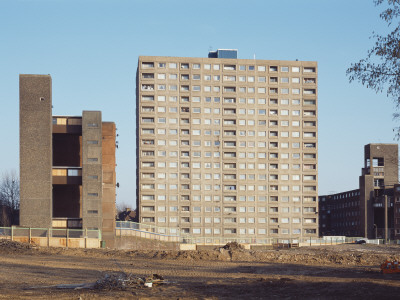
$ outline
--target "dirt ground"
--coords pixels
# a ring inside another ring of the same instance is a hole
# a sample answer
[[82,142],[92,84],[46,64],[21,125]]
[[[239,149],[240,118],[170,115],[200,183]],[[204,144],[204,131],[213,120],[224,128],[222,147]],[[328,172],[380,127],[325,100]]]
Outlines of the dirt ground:
[[[0,299],[239,299],[246,298],[251,299],[290,298],[303,299],[370,299],[375,298],[396,299],[400,298],[400,274],[380,274],[379,265],[387,259],[400,258],[400,247],[394,246],[350,245],[326,246],[285,250],[273,250],[255,251],[239,249],[221,249],[198,251],[131,251],[127,250],[42,248],[0,240]],[[141,285],[135,285],[122,289],[105,289],[93,288],[93,283],[109,274],[123,273],[143,277],[153,274],[162,275],[167,283],[149,288]],[[54,286],[62,284],[83,284],[90,283],[92,288],[76,289],[62,289]]]

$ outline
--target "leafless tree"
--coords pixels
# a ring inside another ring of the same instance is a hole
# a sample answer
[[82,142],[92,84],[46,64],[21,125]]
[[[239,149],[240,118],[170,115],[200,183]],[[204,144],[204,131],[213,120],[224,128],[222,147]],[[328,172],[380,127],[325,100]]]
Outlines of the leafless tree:
[[11,224],[15,225],[17,218],[20,203],[19,184],[19,179],[14,170],[10,172],[4,172],[1,178],[0,183],[0,204],[2,204],[10,214],[8,217],[11,222]]
[[116,210],[117,214],[118,214],[122,212],[124,212],[128,210],[133,210],[131,206],[132,205],[129,205],[124,202],[119,202],[121,203],[116,203]]
[[[386,91],[387,96],[391,98],[395,103],[398,109],[400,108],[400,25],[397,20],[400,16],[400,0],[373,0],[376,6],[382,5],[387,8],[378,16],[386,22],[391,31],[389,34],[385,35],[374,33],[371,38],[375,40],[375,44],[367,53],[367,57],[351,65],[346,72],[350,82],[355,81],[359,81],[368,88],[372,89],[378,92]],[[394,118],[400,119],[400,115],[398,112],[394,114]],[[400,138],[400,128],[397,128],[397,137]]]

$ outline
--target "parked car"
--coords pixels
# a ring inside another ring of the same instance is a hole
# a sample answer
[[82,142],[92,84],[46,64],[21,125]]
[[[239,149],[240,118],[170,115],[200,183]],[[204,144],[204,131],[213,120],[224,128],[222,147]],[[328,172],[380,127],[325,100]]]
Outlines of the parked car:
[[366,240],[362,239],[359,239],[355,241],[355,244],[366,244]]

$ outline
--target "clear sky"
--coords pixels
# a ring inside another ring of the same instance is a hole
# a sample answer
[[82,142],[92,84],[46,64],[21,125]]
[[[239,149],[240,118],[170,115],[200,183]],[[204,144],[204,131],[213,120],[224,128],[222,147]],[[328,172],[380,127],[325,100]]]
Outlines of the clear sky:
[[349,84],[345,72],[350,63],[363,58],[373,43],[369,38],[373,31],[384,33],[388,30],[385,23],[378,18],[382,7],[375,7],[372,0],[261,0],[255,1],[214,0],[0,0],[0,129],[1,133],[0,171],[19,170],[19,90],[18,74],[51,74],[53,81],[53,115],[79,115],[84,110],[102,110],[104,121],[115,121],[118,129],[117,177],[120,187],[117,191],[117,202],[135,205],[135,79],[138,55],[206,57],[210,49],[227,48],[238,49],[238,57],[244,59],[258,59],[319,61],[319,194],[356,189],[363,162],[363,145],[370,143],[395,143],[393,129],[397,124],[392,119],[394,104],[383,94],[378,94],[356,83]]

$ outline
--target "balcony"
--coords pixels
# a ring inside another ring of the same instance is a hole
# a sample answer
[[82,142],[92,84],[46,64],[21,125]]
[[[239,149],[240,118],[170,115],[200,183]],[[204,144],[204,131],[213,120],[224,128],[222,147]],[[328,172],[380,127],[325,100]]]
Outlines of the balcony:
[[[385,206],[385,197],[383,196],[379,196],[381,197],[374,197],[373,200],[373,204],[372,204],[374,208],[384,208]],[[387,196],[387,200],[388,208],[393,207],[394,207],[394,197],[390,196]]]
[[53,117],[53,125],[52,132],[55,133],[59,133],[78,134],[82,134],[82,118],[78,117]]
[[72,167],[53,167],[52,172],[52,180],[53,184],[58,184],[63,185],[67,184],[78,185],[82,185],[82,168]]
[[52,228],[67,228],[78,229],[82,228],[82,219],[80,218],[53,218],[52,221]]

